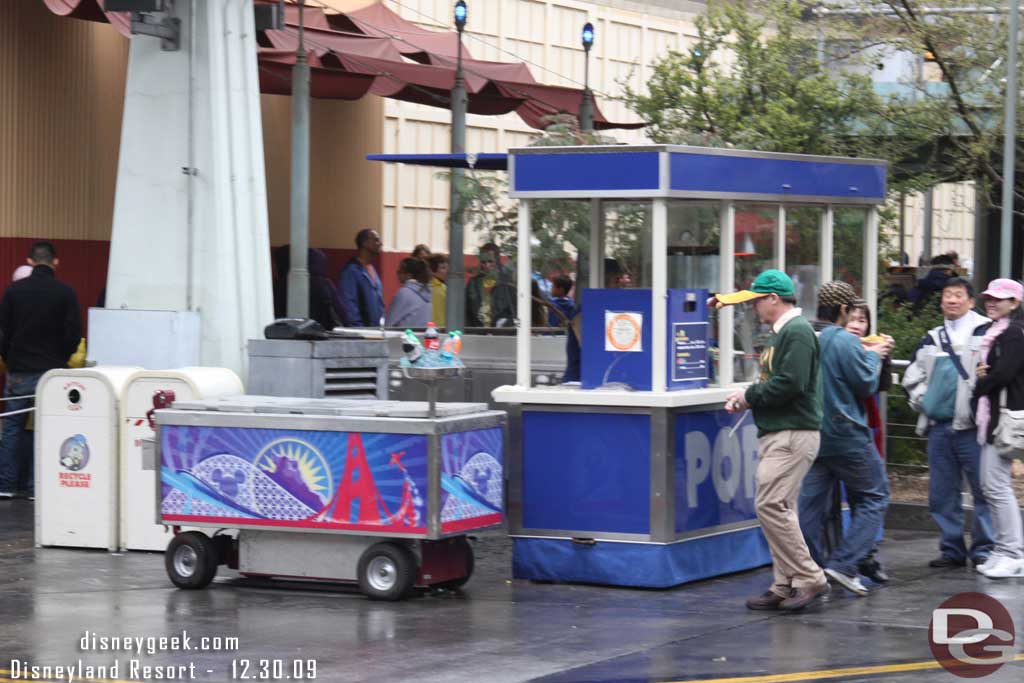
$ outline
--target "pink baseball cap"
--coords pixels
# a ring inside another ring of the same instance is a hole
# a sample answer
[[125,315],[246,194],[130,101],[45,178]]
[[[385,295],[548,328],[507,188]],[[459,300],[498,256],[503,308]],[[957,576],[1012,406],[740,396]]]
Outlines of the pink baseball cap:
[[987,289],[981,295],[999,299],[1015,299],[1019,301],[1024,301],[1024,285],[1015,280],[1003,278],[999,278],[990,282]]

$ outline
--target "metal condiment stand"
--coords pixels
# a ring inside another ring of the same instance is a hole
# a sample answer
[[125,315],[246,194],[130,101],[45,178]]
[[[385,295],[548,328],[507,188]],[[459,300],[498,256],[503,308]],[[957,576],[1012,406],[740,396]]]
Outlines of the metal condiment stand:
[[429,406],[428,413],[429,419],[436,419],[436,406],[439,390],[438,385],[439,381],[461,377],[464,373],[465,367],[413,367],[401,367],[404,377],[423,383],[427,389],[427,397]]

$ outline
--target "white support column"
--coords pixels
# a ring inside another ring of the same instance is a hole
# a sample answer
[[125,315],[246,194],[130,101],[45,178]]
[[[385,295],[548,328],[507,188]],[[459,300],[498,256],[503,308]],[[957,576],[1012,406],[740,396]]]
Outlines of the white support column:
[[831,205],[827,205],[822,216],[822,220],[820,236],[820,251],[819,258],[821,281],[823,283],[833,280],[833,262],[834,264],[833,249],[834,207]]
[[603,259],[604,249],[601,199],[590,199],[590,244],[589,255],[590,265],[587,285],[591,288],[603,288]]
[[871,206],[868,211],[865,229],[864,246],[863,281],[863,296],[874,313],[871,317],[871,334],[876,333],[878,320],[877,307],[879,235],[879,219],[877,206]]
[[516,385],[522,388],[531,388],[531,326],[532,322],[531,289],[531,265],[532,261],[530,240],[531,236],[530,215],[530,200],[523,199],[519,201],[517,242],[518,246],[517,277],[517,308]]
[[263,329],[273,318],[267,208],[253,0],[210,0],[174,3],[171,14],[182,21],[181,50],[162,52],[160,39],[143,36],[131,37],[107,286],[107,308],[170,311],[198,310],[201,315],[200,364],[229,368],[246,377],[246,340],[261,337]]
[[779,204],[777,214],[777,221],[775,253],[776,268],[782,272],[786,272],[786,208],[784,204]]
[[651,351],[652,391],[661,392],[666,391],[667,345],[667,230],[668,199],[657,198],[653,200],[652,223],[652,331]]
[[[719,292],[733,292],[735,285],[735,204],[731,201],[726,201],[721,204],[720,219],[720,273]],[[734,307],[726,306],[719,310],[718,334],[719,352],[719,364],[718,379],[720,386],[725,387],[733,383],[734,374],[733,369],[734,341]]]

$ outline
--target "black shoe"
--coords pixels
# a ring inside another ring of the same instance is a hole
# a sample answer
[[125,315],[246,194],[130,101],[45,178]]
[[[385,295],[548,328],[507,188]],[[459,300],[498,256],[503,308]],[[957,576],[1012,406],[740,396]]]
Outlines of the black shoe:
[[930,561],[928,566],[934,568],[960,568],[966,566],[966,561],[962,559],[958,560],[944,555]]
[[861,575],[877,584],[884,584],[889,582],[889,577],[877,561],[872,561],[860,564],[858,570]]
[[753,610],[778,610],[781,603],[786,599],[769,590],[761,595],[747,599],[746,604],[747,608]]

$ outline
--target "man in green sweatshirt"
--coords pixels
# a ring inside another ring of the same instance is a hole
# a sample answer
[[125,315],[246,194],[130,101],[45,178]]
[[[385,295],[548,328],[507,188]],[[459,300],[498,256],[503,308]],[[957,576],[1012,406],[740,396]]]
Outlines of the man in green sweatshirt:
[[773,334],[761,353],[761,374],[758,383],[732,393],[726,400],[726,411],[735,413],[751,409],[758,432],[758,458],[755,508],[773,558],[774,581],[769,591],[747,600],[747,607],[754,610],[800,610],[813,604],[829,593],[829,585],[822,570],[812,559],[799,525],[797,503],[802,481],[818,453],[822,413],[819,376],[819,346],[814,331],[796,304],[793,282],[784,272],[768,269],[756,278],[750,290],[718,295],[713,299],[718,307],[752,301],[759,320],[772,326]]

